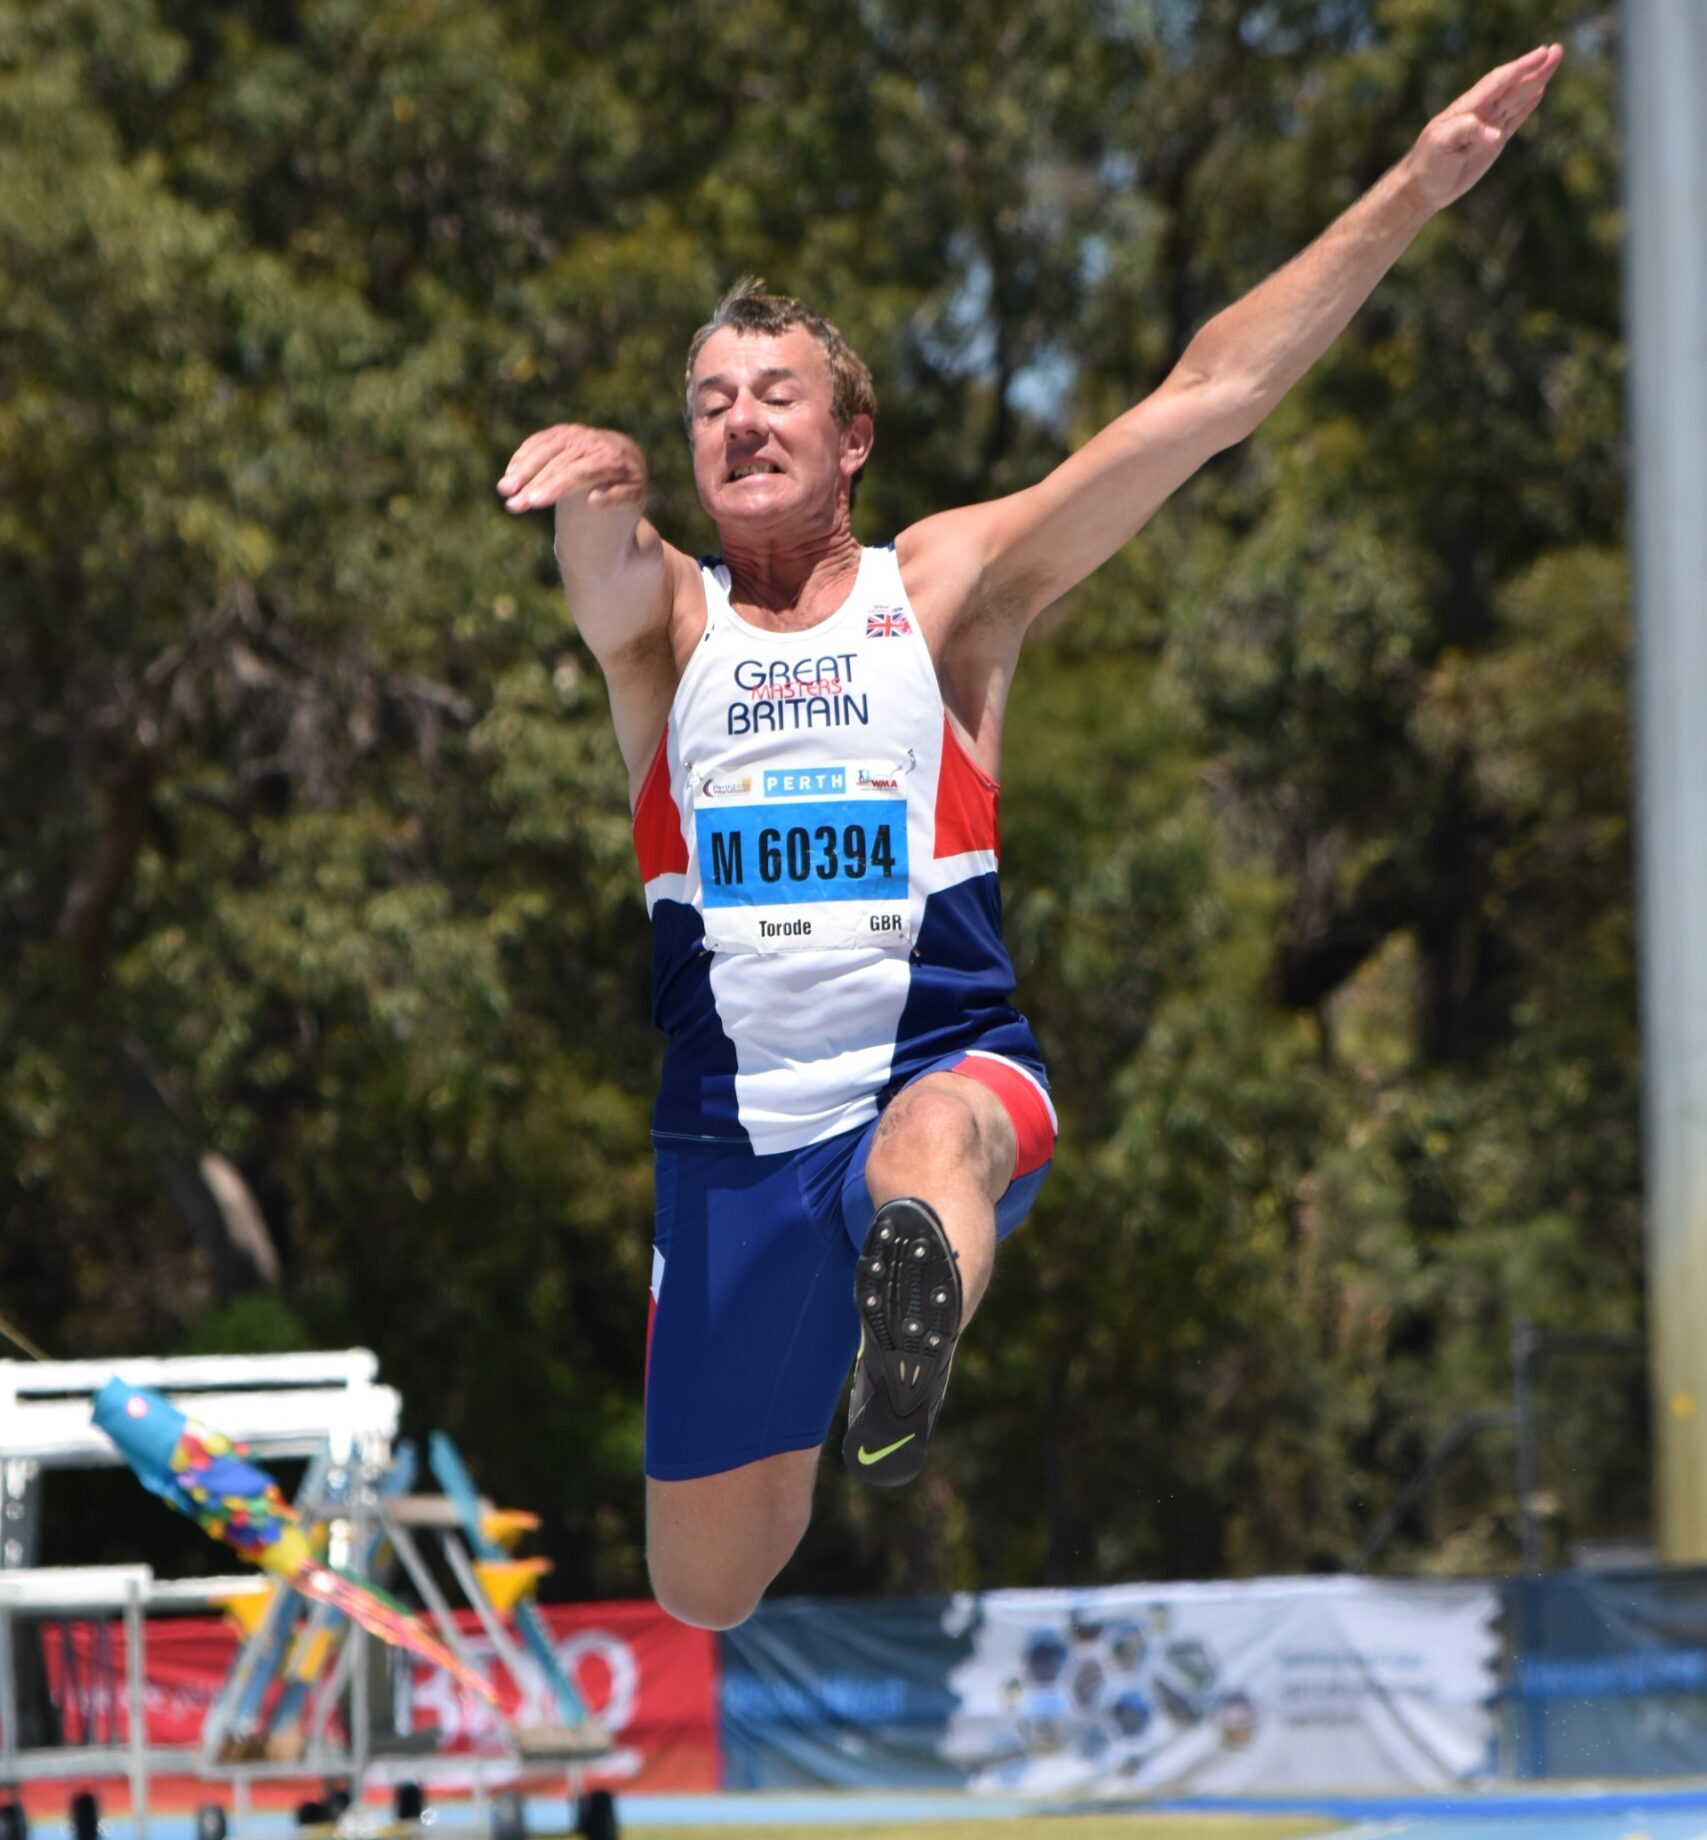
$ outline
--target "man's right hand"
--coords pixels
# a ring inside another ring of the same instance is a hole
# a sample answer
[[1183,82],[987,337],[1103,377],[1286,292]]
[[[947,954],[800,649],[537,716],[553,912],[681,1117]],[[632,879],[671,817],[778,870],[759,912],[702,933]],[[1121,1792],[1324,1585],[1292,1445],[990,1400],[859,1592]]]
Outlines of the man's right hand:
[[650,481],[644,457],[634,441],[618,431],[561,423],[532,434],[517,449],[496,485],[507,511],[515,515],[555,504],[557,525],[554,547],[574,624],[605,673],[618,742],[629,771],[631,798],[637,795],[663,731],[679,674],[674,636],[677,602],[691,602],[703,627],[703,593],[695,565],[664,541],[643,514]]
[[532,434],[516,451],[496,485],[508,512],[520,513],[580,497],[591,510],[644,505],[648,486],[647,468],[641,450],[630,438],[615,431],[561,423]]

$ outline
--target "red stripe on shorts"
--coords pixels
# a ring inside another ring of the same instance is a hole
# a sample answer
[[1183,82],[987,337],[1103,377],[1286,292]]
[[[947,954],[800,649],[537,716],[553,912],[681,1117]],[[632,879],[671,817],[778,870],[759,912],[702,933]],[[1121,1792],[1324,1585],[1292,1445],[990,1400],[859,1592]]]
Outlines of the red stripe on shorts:
[[1013,1180],[1033,1172],[1052,1158],[1057,1128],[1047,1100],[1037,1081],[1010,1063],[990,1055],[969,1054],[948,1071],[977,1080],[1000,1099],[1014,1126],[1017,1146]]

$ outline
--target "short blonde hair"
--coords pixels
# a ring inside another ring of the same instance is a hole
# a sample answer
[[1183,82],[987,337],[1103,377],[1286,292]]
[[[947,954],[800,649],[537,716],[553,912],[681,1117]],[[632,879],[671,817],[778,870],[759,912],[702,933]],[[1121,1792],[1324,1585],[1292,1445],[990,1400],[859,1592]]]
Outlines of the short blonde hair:
[[739,333],[775,336],[796,325],[804,327],[823,348],[832,381],[832,408],[837,423],[845,428],[856,415],[876,416],[876,395],[868,367],[833,324],[793,297],[767,293],[763,279],[751,275],[742,277],[722,298],[709,321],[699,328],[689,345],[686,362],[683,405],[684,419],[691,433],[693,414],[693,380],[696,361],[706,341],[718,330],[731,329]]

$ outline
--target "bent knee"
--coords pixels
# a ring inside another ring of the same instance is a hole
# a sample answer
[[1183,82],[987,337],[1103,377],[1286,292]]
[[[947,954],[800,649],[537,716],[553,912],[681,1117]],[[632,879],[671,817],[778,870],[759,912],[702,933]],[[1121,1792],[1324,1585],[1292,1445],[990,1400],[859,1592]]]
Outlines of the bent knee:
[[922,1159],[938,1169],[946,1163],[977,1172],[986,1186],[1004,1187],[1012,1163],[1011,1132],[1004,1114],[986,1116],[980,1101],[985,1091],[952,1074],[931,1074],[906,1087],[892,1102],[879,1125],[867,1162],[867,1177],[874,1187],[894,1176],[908,1176]]
[[799,1543],[810,1520],[812,1478],[819,1452],[815,1448],[768,1457],[734,1470],[687,1481],[647,1480],[647,1563],[654,1595],[661,1606],[680,1621],[708,1629],[730,1629],[750,1616]]
[[804,1533],[807,1516],[802,1514],[767,1523],[759,1516],[745,1528],[744,1537],[731,1537],[731,1528],[696,1528],[689,1538],[672,1537],[653,1527],[648,1543],[648,1570],[655,1601],[677,1620],[707,1630],[723,1630],[737,1626],[751,1616]]
[[701,1570],[659,1564],[655,1559],[648,1565],[653,1594],[660,1607],[681,1623],[716,1632],[733,1628],[747,1620],[758,1606],[769,1583],[768,1578],[756,1583],[750,1578],[719,1576]]

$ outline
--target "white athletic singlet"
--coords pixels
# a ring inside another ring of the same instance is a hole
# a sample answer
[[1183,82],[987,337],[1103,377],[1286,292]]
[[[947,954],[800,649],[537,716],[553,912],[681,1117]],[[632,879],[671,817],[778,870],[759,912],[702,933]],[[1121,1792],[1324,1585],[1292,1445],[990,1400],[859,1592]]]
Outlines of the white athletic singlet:
[[864,548],[855,582],[842,608],[807,631],[780,633],[751,625],[732,609],[726,568],[701,564],[708,614],[705,633],[685,667],[634,813],[635,843],[654,927],[654,1020],[669,1039],[653,1130],[662,1139],[748,1144],[759,1155],[799,1149],[871,1120],[883,1093],[937,1061],[974,1046],[1034,1063],[1040,1056],[1025,1021],[1008,1003],[1014,975],[999,932],[997,788],[972,762],[950,729],[929,651],[907,600],[893,547]]

